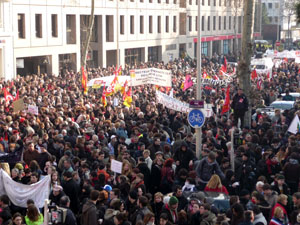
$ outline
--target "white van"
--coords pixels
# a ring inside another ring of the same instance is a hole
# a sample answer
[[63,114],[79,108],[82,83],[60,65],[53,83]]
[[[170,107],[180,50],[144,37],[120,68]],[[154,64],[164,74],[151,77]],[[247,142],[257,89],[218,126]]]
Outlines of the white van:
[[270,73],[271,76],[272,74],[272,69],[274,64],[271,58],[267,57],[266,58],[254,59],[251,60],[251,67],[253,71],[255,69],[258,74],[260,73],[264,73],[266,74]]

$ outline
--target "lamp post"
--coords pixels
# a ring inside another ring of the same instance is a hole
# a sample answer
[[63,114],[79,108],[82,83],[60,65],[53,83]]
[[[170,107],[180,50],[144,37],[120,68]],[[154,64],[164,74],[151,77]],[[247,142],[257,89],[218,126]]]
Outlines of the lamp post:
[[[201,0],[198,0],[198,21],[197,27],[198,31],[197,38],[197,79],[196,94],[197,100],[201,100],[202,98],[202,91],[201,87],[202,81],[201,62],[201,19]],[[199,159],[201,155],[202,141],[202,128],[196,128],[196,157]]]

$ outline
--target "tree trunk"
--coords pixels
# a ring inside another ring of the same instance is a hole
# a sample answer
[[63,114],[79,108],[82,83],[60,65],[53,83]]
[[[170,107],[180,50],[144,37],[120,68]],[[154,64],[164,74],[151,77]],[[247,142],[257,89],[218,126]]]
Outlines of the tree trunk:
[[[92,31],[94,23],[94,14],[95,4],[95,0],[91,0],[91,14],[89,18],[89,23],[86,35],[86,38],[83,47],[81,58],[81,66],[85,68],[86,68],[86,64],[88,51],[89,46],[91,37],[92,35]],[[87,77],[87,74],[86,75]]]
[[251,100],[250,96],[251,88],[251,82],[250,78],[251,74],[250,63],[251,65],[251,59],[253,48],[253,38],[254,16],[254,12],[255,8],[254,0],[245,0],[244,3],[244,17],[242,35],[242,52],[238,67],[238,71],[239,85],[243,90],[244,94],[247,96],[249,103],[249,108],[245,115],[245,117],[244,126],[248,126],[251,127]]

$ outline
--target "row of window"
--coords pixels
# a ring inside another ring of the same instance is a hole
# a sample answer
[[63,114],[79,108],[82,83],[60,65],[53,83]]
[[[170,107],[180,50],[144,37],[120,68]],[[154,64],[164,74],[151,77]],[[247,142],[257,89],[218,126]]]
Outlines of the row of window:
[[[279,3],[277,2],[275,3],[269,3],[267,4],[269,9],[272,9],[274,7],[276,9],[280,8],[279,7]],[[266,8],[266,3],[262,3],[264,8],[265,6]]]
[[[212,0],[207,0],[207,5],[209,6],[212,4],[214,5],[212,6],[217,6],[217,1],[218,1],[218,6],[222,6],[222,1],[224,1],[223,6],[231,6],[231,0]],[[167,4],[171,4],[169,3],[173,2],[173,4],[178,4],[178,2],[177,0],[147,0],[150,2],[148,3],[153,3],[155,1],[160,4],[163,1]],[[179,0],[179,6],[182,8],[186,8],[187,4],[187,0]],[[189,4],[190,5],[194,5],[192,4],[198,5],[198,0],[188,0]],[[138,2],[143,3],[147,1],[145,0],[128,0],[131,2],[140,1]],[[205,5],[205,0],[200,0],[202,1],[202,5]],[[241,1],[242,0],[239,0],[238,4],[240,8]],[[124,2],[124,0],[120,0],[118,1]],[[109,0],[112,1],[114,0]],[[210,2],[212,1],[212,3]]]

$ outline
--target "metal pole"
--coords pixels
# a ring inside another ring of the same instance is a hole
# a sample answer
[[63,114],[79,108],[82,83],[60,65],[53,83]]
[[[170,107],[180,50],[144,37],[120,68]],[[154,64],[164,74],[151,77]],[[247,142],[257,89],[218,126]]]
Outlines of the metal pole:
[[120,33],[119,28],[119,0],[115,1],[117,2],[116,8],[117,14],[117,22],[116,20],[117,24],[117,38],[116,36],[117,40],[117,54],[116,52],[117,62],[116,69],[117,71],[120,65],[119,52],[119,31]]
[[[202,81],[201,82],[202,77],[201,68],[201,21],[201,0],[198,0],[198,21],[197,27],[198,31],[197,40],[197,89],[196,87],[197,93],[197,100],[201,100],[202,98],[202,91],[201,87]],[[202,128],[196,128],[196,157],[200,159],[201,158],[202,138]]]

